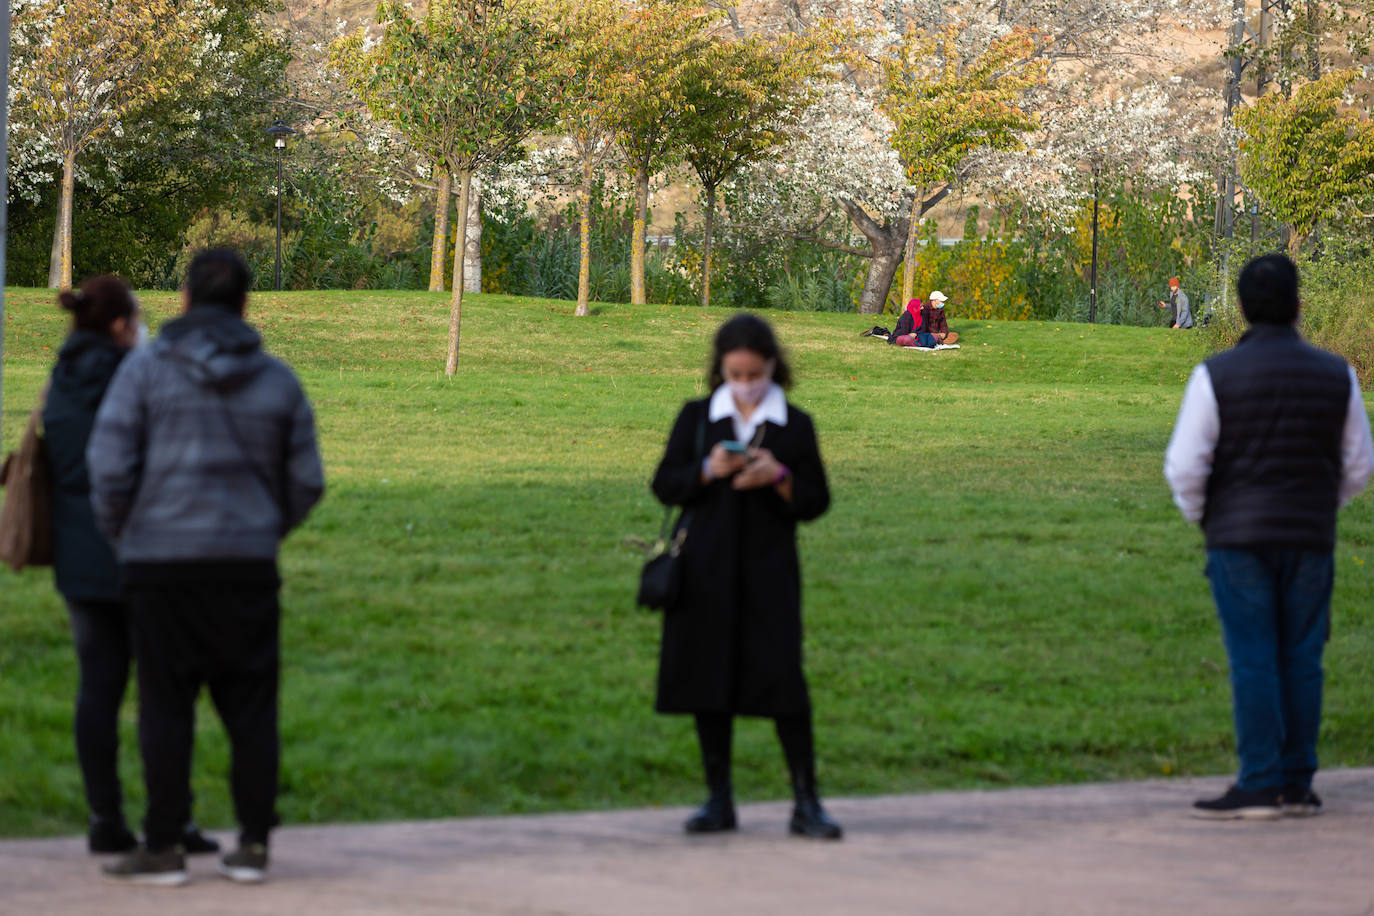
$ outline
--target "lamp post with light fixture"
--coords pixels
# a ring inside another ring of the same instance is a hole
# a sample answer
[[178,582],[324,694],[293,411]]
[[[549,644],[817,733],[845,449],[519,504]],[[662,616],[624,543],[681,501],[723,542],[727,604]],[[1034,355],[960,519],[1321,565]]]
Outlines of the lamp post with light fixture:
[[1091,254],[1089,320],[1090,324],[1095,324],[1097,297],[1098,240],[1099,222],[1099,179],[1101,168],[1100,150],[1094,152],[1092,163],[1093,187],[1092,246]]
[[276,212],[275,290],[280,292],[282,288],[281,267],[282,263],[281,250],[282,226],[282,159],[286,145],[286,137],[297,132],[278,119],[272,126],[266,128],[265,132],[273,138],[276,151],[277,165]]

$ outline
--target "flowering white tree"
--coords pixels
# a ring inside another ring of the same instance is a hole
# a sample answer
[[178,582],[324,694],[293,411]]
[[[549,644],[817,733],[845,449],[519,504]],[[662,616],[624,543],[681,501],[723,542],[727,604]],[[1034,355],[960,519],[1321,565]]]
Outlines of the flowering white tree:
[[1092,173],[1114,182],[1129,182],[1135,191],[1162,188],[1180,190],[1197,187],[1209,180],[1225,139],[1219,134],[1213,98],[1198,87],[1185,86],[1181,80],[1164,84],[1150,83],[1093,93],[1093,87],[1071,87],[1061,95],[1058,104],[1043,111],[1040,130],[1025,150],[1007,152],[984,150],[971,159],[970,165],[993,200],[1031,205],[1057,227],[1067,231],[1075,215],[1092,193]]
[[[1002,0],[988,5],[945,4],[932,0],[890,0],[882,5],[843,0],[839,4],[796,2],[780,17],[758,28],[801,28],[812,16],[845,16],[867,31],[860,52],[876,62],[889,53],[909,27],[935,29],[959,23],[961,44],[971,56],[1018,27],[1032,27],[1043,38],[1034,55],[1051,63],[1046,83],[1033,94],[1032,106],[1042,124],[1021,153],[972,152],[959,166],[954,180],[928,192],[916,210],[924,214],[956,189],[968,186],[992,195],[1008,188],[1040,208],[1057,207],[1062,214],[1078,204],[1090,190],[1084,179],[1086,154],[1101,145],[1101,155],[1155,181],[1194,179],[1213,148],[1200,128],[1211,101],[1186,81],[1168,76],[1187,60],[1187,54],[1162,39],[1166,34],[1211,28],[1230,15],[1226,0]],[[872,74],[853,69],[829,89],[804,120],[799,139],[775,161],[759,164],[738,178],[731,190],[734,221],[816,240],[870,261],[859,305],[865,313],[881,312],[902,254],[917,189],[907,185],[900,160],[891,147],[892,123],[880,112],[881,92]],[[849,218],[849,233],[828,237],[820,232],[837,212]],[[1107,87],[1125,82],[1137,85],[1112,94]]]
[[72,285],[72,208],[80,158],[103,142],[122,135],[125,119],[193,80],[201,57],[214,51],[220,39],[213,27],[224,14],[207,0],[150,0],[136,5],[110,0],[20,0],[13,5],[11,86],[14,132],[20,136],[20,172],[35,175],[34,166],[47,161],[61,161],[62,181],[49,281],[51,287]]

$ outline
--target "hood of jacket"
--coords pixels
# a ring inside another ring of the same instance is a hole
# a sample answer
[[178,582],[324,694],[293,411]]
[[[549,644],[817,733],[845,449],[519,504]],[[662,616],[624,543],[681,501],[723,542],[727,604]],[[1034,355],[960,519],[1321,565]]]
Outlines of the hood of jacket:
[[92,412],[99,405],[110,380],[127,352],[106,334],[92,330],[78,329],[70,335],[59,350],[57,363],[53,371],[49,398],[61,398]]
[[262,339],[258,332],[230,310],[212,305],[196,305],[183,316],[164,325],[152,347],[154,355],[176,362],[195,384],[223,391],[238,389],[270,365],[270,358],[262,351]]

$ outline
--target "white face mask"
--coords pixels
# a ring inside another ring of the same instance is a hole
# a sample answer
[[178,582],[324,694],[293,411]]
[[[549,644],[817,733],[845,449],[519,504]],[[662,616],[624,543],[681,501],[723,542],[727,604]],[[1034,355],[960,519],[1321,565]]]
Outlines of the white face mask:
[[727,382],[733,397],[739,403],[745,405],[757,405],[767,393],[773,382],[772,378],[776,362],[768,360],[766,373],[758,379],[751,381],[731,381]]

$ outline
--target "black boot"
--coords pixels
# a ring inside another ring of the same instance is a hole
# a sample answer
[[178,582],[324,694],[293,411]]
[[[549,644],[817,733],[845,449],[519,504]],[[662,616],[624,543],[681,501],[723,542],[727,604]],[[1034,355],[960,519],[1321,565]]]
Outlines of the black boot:
[[840,839],[843,834],[842,828],[828,816],[822,807],[816,790],[814,744],[810,715],[777,718],[776,724],[780,742],[783,748],[794,791],[795,804],[789,826],[790,832],[797,835],[823,839]]
[[814,838],[837,840],[842,838],[843,830],[824,810],[819,799],[813,782],[794,781],[795,806],[790,821],[789,829],[792,834]]
[[710,795],[707,801],[685,822],[684,827],[688,833],[708,833],[736,830],[737,820],[733,799],[731,779],[731,750],[733,727],[732,717],[728,715],[701,714],[696,717],[696,722],[706,780]]
[[731,795],[728,791],[724,794],[712,793],[709,799],[685,822],[684,827],[687,833],[708,833],[729,831],[737,828],[737,818]]

